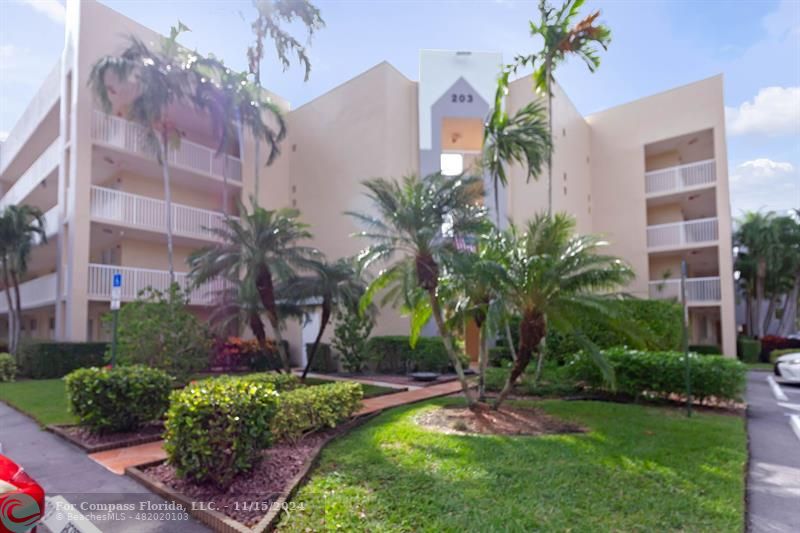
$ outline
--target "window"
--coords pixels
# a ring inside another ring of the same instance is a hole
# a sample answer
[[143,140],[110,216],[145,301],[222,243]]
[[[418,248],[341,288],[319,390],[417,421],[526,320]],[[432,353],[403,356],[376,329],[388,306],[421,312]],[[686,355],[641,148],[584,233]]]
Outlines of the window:
[[442,174],[446,176],[455,176],[461,174],[463,171],[463,157],[461,154],[453,153],[446,153],[440,155],[440,165]]

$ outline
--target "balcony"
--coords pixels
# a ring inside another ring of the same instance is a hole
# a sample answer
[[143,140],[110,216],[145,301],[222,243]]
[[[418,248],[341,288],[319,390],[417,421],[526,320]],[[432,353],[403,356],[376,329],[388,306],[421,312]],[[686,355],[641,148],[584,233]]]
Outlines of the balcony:
[[[54,304],[56,299],[56,274],[53,273],[24,282],[20,285],[20,298],[23,309],[30,309]],[[4,291],[0,291],[0,313],[8,313],[7,299]]]
[[[110,301],[113,276],[116,272],[122,274],[121,301],[135,301],[143,289],[150,288],[161,291],[167,291],[170,284],[169,271],[99,264],[89,264],[88,295],[91,300]],[[206,306],[214,305],[217,301],[216,293],[224,287],[224,282],[220,280],[215,280],[193,290],[189,293],[189,303],[193,305]],[[188,273],[176,273],[176,282],[185,290],[189,285]]]
[[[698,277],[698,278],[687,278],[685,288],[687,304],[709,304],[718,303],[721,299],[720,277]],[[667,279],[659,281],[649,281],[649,297],[652,299],[673,299],[679,301],[681,300],[681,294],[680,279]]]
[[657,170],[645,173],[646,196],[654,196],[681,192],[716,183],[715,161],[712,159],[701,161]]
[[[91,215],[93,219],[162,233],[166,232],[166,203],[161,200],[101,187],[93,186],[91,190]],[[172,203],[172,230],[174,235],[207,240],[218,240],[217,236],[211,232],[209,228],[219,229],[224,227],[224,217],[223,213]]]
[[[170,148],[167,159],[171,166],[221,179],[225,177],[225,162],[227,158],[227,179],[234,182],[241,182],[241,159],[224,154],[218,155],[214,149],[186,140],[182,140],[177,148]],[[147,140],[144,128],[130,121],[95,110],[93,116],[91,133],[94,141],[125,151],[153,159],[155,155],[154,149]]]
[[58,168],[59,162],[59,152],[60,140],[58,137],[28,168],[14,183],[9,190],[5,193],[0,201],[0,209],[10,205],[14,205],[21,204],[36,188],[42,181]]
[[695,247],[699,245],[712,245],[718,241],[718,221],[716,217],[681,222],[647,226],[647,245],[649,250],[656,250],[689,247]]

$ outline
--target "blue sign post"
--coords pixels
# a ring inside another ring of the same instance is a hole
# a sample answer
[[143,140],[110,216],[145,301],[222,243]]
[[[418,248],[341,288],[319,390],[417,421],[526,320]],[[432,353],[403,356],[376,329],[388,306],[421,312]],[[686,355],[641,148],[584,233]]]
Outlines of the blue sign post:
[[113,330],[111,357],[111,365],[113,369],[116,363],[117,345],[118,315],[120,306],[122,282],[122,273],[114,273],[112,280],[111,297],[111,309],[113,313],[113,322],[112,326]]

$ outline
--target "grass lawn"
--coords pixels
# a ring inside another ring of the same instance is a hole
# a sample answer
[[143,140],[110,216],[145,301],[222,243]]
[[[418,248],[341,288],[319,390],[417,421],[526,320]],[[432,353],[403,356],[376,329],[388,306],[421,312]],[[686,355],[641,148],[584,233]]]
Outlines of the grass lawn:
[[757,363],[748,363],[747,366],[748,370],[759,371],[765,371],[772,372],[774,369],[774,365],[771,363],[767,363],[759,362]]
[[414,415],[432,407],[461,400],[442,399],[391,410],[327,447],[313,476],[294,498],[294,503],[303,503],[306,510],[294,510],[283,518],[279,528],[286,531],[332,530],[409,531],[743,531],[744,468],[747,455],[743,418],[725,415],[698,414],[687,420],[678,410],[612,403],[548,401],[535,403],[551,414],[580,423],[591,430],[587,434],[538,437],[464,436],[438,434],[421,428],[413,422]]
[[8,383],[0,383],[0,400],[9,404],[26,413],[38,421],[41,425],[56,424],[72,424],[77,421],[72,415],[68,413],[67,406],[65,386],[63,379],[47,379],[45,380],[24,380]]

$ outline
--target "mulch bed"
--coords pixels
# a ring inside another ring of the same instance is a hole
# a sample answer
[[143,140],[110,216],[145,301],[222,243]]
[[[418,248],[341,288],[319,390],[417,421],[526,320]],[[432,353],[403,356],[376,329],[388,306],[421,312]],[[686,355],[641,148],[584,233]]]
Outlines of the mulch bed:
[[479,405],[472,409],[460,406],[446,406],[425,411],[415,417],[416,422],[423,427],[447,434],[468,435],[472,434],[513,436],[518,435],[537,436],[550,434],[583,433],[586,429],[576,424],[556,418],[538,409],[512,407],[507,405],[496,411],[485,405]]
[[118,448],[133,446],[161,440],[164,428],[162,423],[153,423],[142,427],[139,431],[101,434],[92,433],[88,429],[75,425],[51,425],[46,427],[49,431],[67,440],[89,453],[93,453]]

